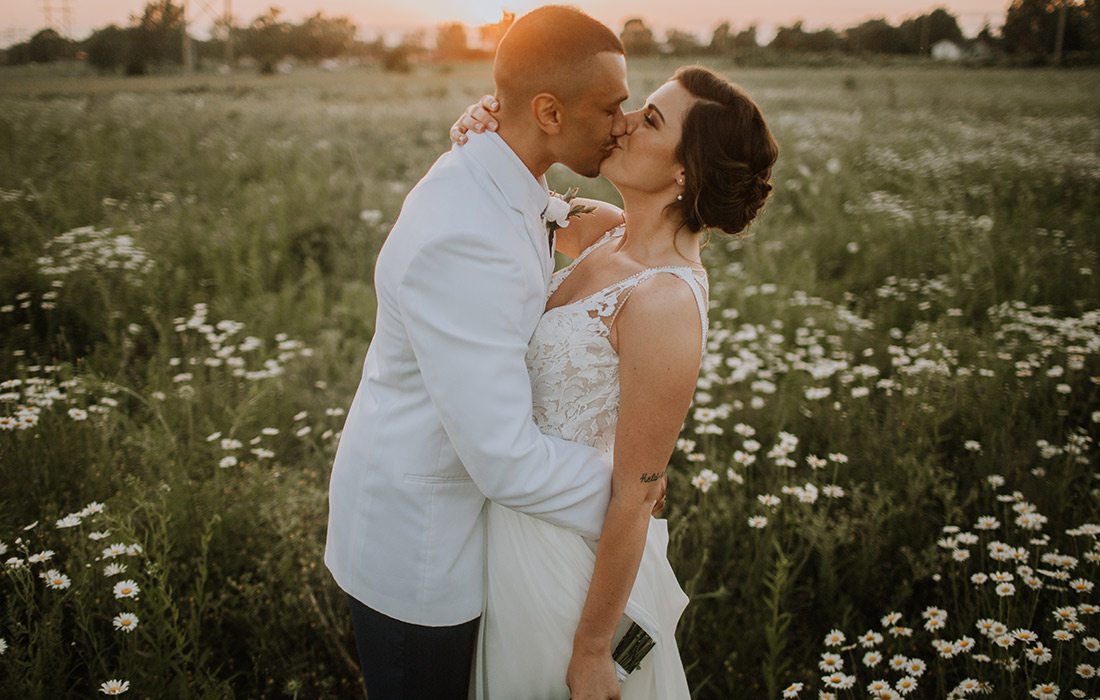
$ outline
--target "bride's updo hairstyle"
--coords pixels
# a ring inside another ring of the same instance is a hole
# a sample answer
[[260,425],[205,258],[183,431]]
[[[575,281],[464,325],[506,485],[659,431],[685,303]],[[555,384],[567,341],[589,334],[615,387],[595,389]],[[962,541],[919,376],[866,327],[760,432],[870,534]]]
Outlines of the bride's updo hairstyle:
[[698,100],[688,111],[683,122],[681,141],[677,150],[677,159],[685,168],[684,196],[672,205],[680,207],[686,227],[693,232],[714,228],[733,235],[743,232],[758,214],[772,190],[770,182],[771,170],[778,156],[778,147],[757,105],[741,88],[706,68],[695,66],[679,68],[673,78]]

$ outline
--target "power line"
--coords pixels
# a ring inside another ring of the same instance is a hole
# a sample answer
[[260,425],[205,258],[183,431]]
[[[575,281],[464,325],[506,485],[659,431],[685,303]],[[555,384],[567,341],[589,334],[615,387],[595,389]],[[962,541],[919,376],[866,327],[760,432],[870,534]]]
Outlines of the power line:
[[[71,38],[72,31],[71,14],[71,0],[43,0],[42,6],[44,21],[44,27],[55,31],[59,34],[67,38]],[[60,15],[59,23],[55,23],[54,18],[55,11]]]

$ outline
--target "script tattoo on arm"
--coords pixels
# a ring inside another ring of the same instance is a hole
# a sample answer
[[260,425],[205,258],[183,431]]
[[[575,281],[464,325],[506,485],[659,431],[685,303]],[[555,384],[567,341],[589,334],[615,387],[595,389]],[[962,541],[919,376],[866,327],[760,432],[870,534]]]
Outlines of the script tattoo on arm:
[[663,478],[667,470],[662,470],[664,471],[652,473],[643,473],[640,478],[641,483],[650,483],[658,481]]

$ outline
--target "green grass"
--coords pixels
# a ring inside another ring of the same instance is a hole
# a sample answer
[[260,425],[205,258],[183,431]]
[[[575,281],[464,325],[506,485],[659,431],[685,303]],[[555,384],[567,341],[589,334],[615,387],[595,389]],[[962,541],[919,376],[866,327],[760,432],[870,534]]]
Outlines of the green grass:
[[[718,64],[760,102],[781,146],[774,197],[745,241],[714,236],[704,252],[712,287],[710,344],[696,400],[670,473],[670,558],[692,600],[678,631],[695,697],[774,698],[794,680],[807,684],[801,697],[818,697],[822,651],[840,653],[856,684],[839,697],[861,697],[872,680],[902,676],[883,667],[893,654],[923,659],[928,667],[911,697],[944,697],[966,677],[994,684],[993,697],[1023,697],[1040,681],[1098,693],[1075,669],[1098,660],[1081,642],[1094,633],[1089,607],[1075,609],[1083,630],[1056,642],[1054,609],[1096,600],[1067,584],[1097,579],[1097,535],[1080,525],[1099,522],[1095,439],[1100,425],[1100,119],[1095,108],[1100,71],[968,71],[941,67],[749,70]],[[0,78],[0,419],[38,408],[28,427],[0,431],[0,560],[53,549],[50,560],[11,568],[0,582],[0,696],[87,696],[110,678],[128,679],[135,695],[158,697],[352,697],[360,692],[349,618],[323,563],[328,471],[374,324],[373,261],[406,193],[448,145],[447,127],[464,107],[491,87],[487,64],[470,64],[393,76],[369,68],[272,76],[162,76],[124,80],[25,68]],[[1023,661],[1023,642],[1001,650],[974,627],[984,617],[1036,632],[1054,657],[1046,664]],[[674,64],[653,60],[630,63],[633,106],[674,71]],[[610,185],[554,169],[551,184],[614,199]],[[1015,593],[1002,597],[970,576],[1012,572]],[[857,636],[880,632],[883,663],[867,668]],[[943,659],[931,642],[977,639],[975,651]],[[55,522],[94,500],[106,505],[71,528]],[[991,539],[1022,548],[1015,563],[990,559]],[[931,605],[947,610],[946,628],[926,630],[921,613]],[[77,258],[78,240],[54,239],[81,226],[99,232]],[[129,576],[142,590],[137,600],[113,597],[113,584]],[[69,587],[53,591],[37,575],[52,567],[70,578]],[[139,616],[136,630],[116,632],[110,620],[122,611]],[[1031,509],[1047,518],[1031,531],[1015,520]],[[102,553],[112,543],[142,545],[116,558]],[[894,610],[911,638],[880,620]],[[821,641],[834,628],[848,639],[835,648]],[[974,529],[986,514],[1000,520],[996,531]],[[109,578],[102,569],[116,561],[129,569]]]

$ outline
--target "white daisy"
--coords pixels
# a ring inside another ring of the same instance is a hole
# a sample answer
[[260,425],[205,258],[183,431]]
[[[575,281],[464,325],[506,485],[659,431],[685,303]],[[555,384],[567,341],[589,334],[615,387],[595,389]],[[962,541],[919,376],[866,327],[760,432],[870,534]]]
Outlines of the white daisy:
[[60,529],[75,527],[81,524],[82,520],[80,516],[74,513],[75,514],[70,514],[63,518],[56,521],[54,526]]
[[860,645],[867,648],[875,646],[883,642],[883,636],[879,633],[873,630],[869,630],[860,637],[859,641]]
[[839,655],[827,652],[821,655],[821,659],[819,662],[819,667],[822,671],[829,672],[833,672],[840,671],[844,665],[843,660]]
[[99,692],[109,695],[119,695],[128,691],[129,687],[129,681],[125,680],[112,679],[100,684]]
[[113,592],[116,599],[131,597],[136,597],[140,590],[138,584],[134,581],[130,579],[126,579],[115,584],[113,588]]
[[969,694],[978,690],[980,684],[976,679],[970,678],[966,678],[958,684],[956,688],[960,694]]
[[1058,697],[1060,690],[1056,684],[1050,683],[1039,683],[1030,692],[1031,696],[1040,700],[1054,700]]
[[71,581],[68,576],[63,574],[55,569],[51,569],[40,575],[45,579],[47,587],[53,589],[62,590],[70,587]]
[[42,550],[44,551],[29,555],[27,559],[28,563],[39,563],[47,561],[54,556],[54,551],[50,550]]
[[902,654],[896,654],[889,660],[888,664],[891,669],[897,671],[901,671],[905,670],[910,660]]
[[124,612],[114,617],[112,621],[115,629],[128,633],[134,630],[138,624],[139,620],[135,614],[127,612]]
[[1025,654],[1026,659],[1038,665],[1042,665],[1049,662],[1052,658],[1051,651],[1041,643],[1037,642],[1026,649]]
[[846,640],[846,638],[842,631],[836,629],[832,629],[827,634],[824,640],[825,646],[841,646]]
[[897,681],[895,685],[897,692],[903,695],[907,695],[912,692],[917,688],[917,683],[916,679],[910,676],[905,676]]
[[886,690],[892,689],[888,681],[879,679],[873,681],[867,685],[867,690],[871,695],[876,695]]

